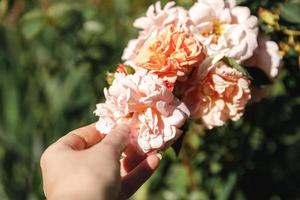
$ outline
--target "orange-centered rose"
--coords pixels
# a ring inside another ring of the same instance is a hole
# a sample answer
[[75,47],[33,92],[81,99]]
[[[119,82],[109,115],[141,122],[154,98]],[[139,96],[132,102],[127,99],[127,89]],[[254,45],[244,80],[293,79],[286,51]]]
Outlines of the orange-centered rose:
[[174,83],[177,78],[184,79],[185,76],[189,74],[194,67],[199,66],[205,58],[205,53],[203,48],[200,42],[191,34],[183,30],[180,30],[174,26],[170,25],[163,29],[158,35],[154,37],[150,37],[146,42],[140,51],[135,61],[138,66],[146,69],[169,81]]

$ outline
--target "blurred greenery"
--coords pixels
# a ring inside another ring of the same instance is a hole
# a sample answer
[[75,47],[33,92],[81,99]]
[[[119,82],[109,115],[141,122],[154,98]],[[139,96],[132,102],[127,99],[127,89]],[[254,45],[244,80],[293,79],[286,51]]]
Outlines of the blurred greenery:
[[[39,0],[0,0],[0,200],[13,199],[43,199],[39,161],[40,155],[47,146],[70,130],[95,121],[93,114],[95,104],[102,100],[102,91],[105,86],[105,74],[107,70],[113,71],[119,62],[123,50],[130,38],[136,37],[138,31],[131,26],[135,18],[141,16],[153,1],[139,0]],[[240,4],[249,6],[254,14],[260,17],[259,23],[262,31],[269,34],[273,40],[277,41],[284,56],[284,62],[280,76],[274,84],[265,88],[269,96],[261,101],[249,105],[243,118],[239,121],[207,132],[199,125],[190,123],[178,159],[170,149],[168,150],[157,173],[149,180],[133,198],[140,200],[155,199],[178,200],[184,199],[197,200],[226,200],[230,199],[241,200],[251,199],[260,200],[293,200],[300,199],[300,85],[299,58],[300,46],[299,40],[300,32],[300,0],[260,0],[262,1],[240,0]],[[192,5],[193,0],[177,0],[178,5],[187,6]]]

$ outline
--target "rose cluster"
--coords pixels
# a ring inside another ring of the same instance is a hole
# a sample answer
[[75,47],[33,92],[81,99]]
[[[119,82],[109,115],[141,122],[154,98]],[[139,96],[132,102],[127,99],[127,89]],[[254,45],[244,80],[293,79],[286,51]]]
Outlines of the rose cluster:
[[248,74],[244,71],[242,66],[255,67],[261,70],[272,82],[277,75],[280,68],[281,58],[277,44],[264,35],[259,34],[257,18],[251,14],[249,8],[236,5],[235,0],[199,0],[188,10],[169,1],[162,9],[160,2],[150,6],[145,16],[138,19],[134,22],[134,26],[140,30],[138,37],[130,41],[122,56],[124,64],[119,65],[115,73],[110,77],[111,81],[110,87],[104,90],[106,101],[97,105],[95,113],[100,118],[95,127],[103,134],[108,134],[117,123],[125,123],[131,126],[131,143],[140,153],[151,153],[167,147],[175,141],[182,133],[180,128],[188,118],[202,124],[209,129],[224,125],[227,120],[237,121],[243,114],[245,107],[251,98],[251,80]]

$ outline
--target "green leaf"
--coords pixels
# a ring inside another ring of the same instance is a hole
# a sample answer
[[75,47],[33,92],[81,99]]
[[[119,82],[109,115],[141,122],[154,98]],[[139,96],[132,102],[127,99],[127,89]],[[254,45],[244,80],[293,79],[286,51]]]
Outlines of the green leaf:
[[128,74],[134,74],[135,73],[135,69],[133,67],[126,65],[125,66],[126,70]]
[[4,82],[1,88],[0,89],[2,90],[3,102],[2,107],[4,116],[4,120],[7,130],[8,133],[12,135],[13,134],[17,134],[16,131],[18,126],[20,114],[19,111],[19,94],[18,87],[17,83],[13,80],[13,75],[12,75],[8,73],[6,75],[2,77]]
[[27,39],[31,39],[38,35],[40,33],[44,26],[44,22],[43,15],[42,11],[35,9],[25,14],[21,21],[22,21],[22,32]]
[[4,0],[0,1],[0,21],[2,17],[6,14],[8,7],[8,0]]
[[106,81],[109,85],[113,85],[112,84],[115,78],[114,77],[114,73],[108,72],[106,74]]
[[236,62],[236,60],[232,58],[224,56],[222,60],[224,62],[231,67],[236,69],[245,75],[251,80],[253,80],[252,76],[251,76],[245,68]]
[[220,194],[223,194],[219,196],[218,200],[225,200],[229,199],[230,195],[232,192],[237,181],[237,175],[233,173],[230,173],[226,181],[226,183],[224,187],[222,189],[222,193]]
[[72,29],[73,26],[76,26],[81,24],[81,14],[78,8],[77,4],[71,4],[63,2],[59,2],[61,3],[56,3],[51,6],[47,11],[47,17],[57,26],[64,29]]
[[289,2],[291,3],[286,3],[281,6],[280,12],[280,16],[286,21],[292,23],[300,24],[300,3],[298,2]]

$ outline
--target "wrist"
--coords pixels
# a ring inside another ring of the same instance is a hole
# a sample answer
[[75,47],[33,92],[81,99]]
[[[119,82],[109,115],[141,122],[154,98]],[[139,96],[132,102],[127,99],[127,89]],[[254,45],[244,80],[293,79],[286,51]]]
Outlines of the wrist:
[[108,200],[102,192],[98,192],[82,191],[66,190],[62,192],[58,192],[56,191],[48,195],[47,200]]
[[59,182],[60,183],[57,182],[52,190],[47,192],[47,199],[50,200],[102,200],[106,200],[106,192],[104,188],[97,182],[92,181],[85,178],[86,179],[76,180],[71,180]]

